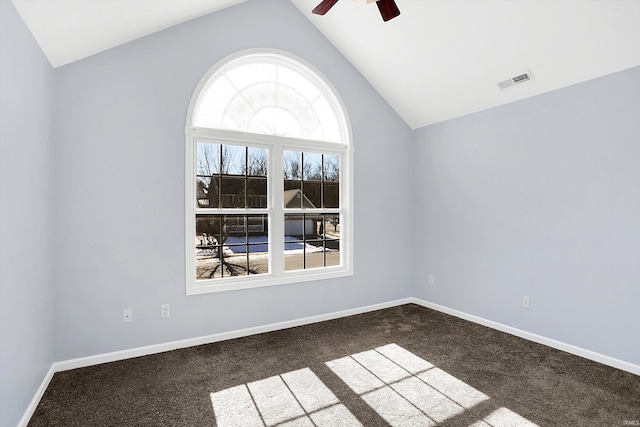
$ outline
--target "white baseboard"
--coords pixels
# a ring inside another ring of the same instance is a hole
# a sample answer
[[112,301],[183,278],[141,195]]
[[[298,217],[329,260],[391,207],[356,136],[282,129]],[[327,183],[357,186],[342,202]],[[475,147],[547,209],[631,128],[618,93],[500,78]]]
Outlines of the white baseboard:
[[58,372],[110,362],[195,346],[248,336],[257,334],[290,328],[349,316],[397,306],[412,302],[411,298],[399,300],[335,312],[275,323],[238,330],[158,344],[74,359],[53,363],[54,372]]
[[636,375],[640,375],[640,365],[638,365],[608,356],[559,341],[532,333],[509,326],[450,308],[416,298],[409,298],[410,302],[438,311],[494,329],[560,350],[591,360],[622,370],[629,372]]
[[17,425],[17,427],[26,427],[30,420],[37,407],[49,384],[55,372],[53,364],[48,371],[31,401]]

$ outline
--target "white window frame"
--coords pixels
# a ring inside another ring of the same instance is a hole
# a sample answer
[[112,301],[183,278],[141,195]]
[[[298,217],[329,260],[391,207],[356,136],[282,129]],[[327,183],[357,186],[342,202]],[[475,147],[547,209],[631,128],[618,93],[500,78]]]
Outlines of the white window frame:
[[[187,115],[185,161],[185,188],[186,224],[185,228],[186,294],[191,295],[328,279],[353,275],[353,146],[351,142],[351,131],[344,106],[331,85],[313,67],[285,52],[261,49],[241,52],[225,59],[211,69],[202,79],[194,92]],[[248,52],[267,52],[285,56],[305,67],[325,84],[337,102],[343,116],[346,142],[342,143],[293,138],[218,129],[198,128],[193,126],[193,115],[199,96],[214,73],[234,58],[244,56]],[[269,273],[265,274],[196,280],[196,258],[194,242],[196,230],[196,214],[268,215],[269,220]],[[201,208],[196,205],[197,142],[209,142],[218,144],[261,147],[268,150],[267,208],[238,209],[234,208]],[[340,199],[339,208],[295,209],[285,209],[283,200],[284,168],[283,151],[295,151],[336,155],[341,157],[339,189]],[[336,213],[340,215],[340,265],[291,271],[284,271],[284,214]]]

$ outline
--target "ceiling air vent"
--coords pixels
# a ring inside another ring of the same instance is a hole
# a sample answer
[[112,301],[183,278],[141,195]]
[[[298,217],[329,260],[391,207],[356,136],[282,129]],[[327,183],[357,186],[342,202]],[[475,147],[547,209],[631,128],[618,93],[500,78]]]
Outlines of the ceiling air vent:
[[510,87],[524,83],[530,81],[534,79],[530,71],[524,73],[516,76],[504,81],[497,83],[500,90],[503,90]]

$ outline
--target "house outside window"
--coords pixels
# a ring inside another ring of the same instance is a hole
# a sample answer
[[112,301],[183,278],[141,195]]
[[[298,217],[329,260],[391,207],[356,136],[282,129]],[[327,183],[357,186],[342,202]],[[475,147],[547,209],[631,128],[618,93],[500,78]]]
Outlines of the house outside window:
[[186,131],[186,291],[187,295],[339,277],[352,274],[353,231],[352,216],[352,148],[350,130],[344,109],[332,86],[309,65],[285,52],[270,50],[240,52],[224,60],[205,75],[194,93],[188,112]]

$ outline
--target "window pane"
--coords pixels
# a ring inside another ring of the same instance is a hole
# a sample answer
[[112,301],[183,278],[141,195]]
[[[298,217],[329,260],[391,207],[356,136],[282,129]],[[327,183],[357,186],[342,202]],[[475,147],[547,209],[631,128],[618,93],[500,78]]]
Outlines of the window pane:
[[216,175],[220,173],[220,144],[206,143],[199,142],[197,145],[197,175]]
[[297,71],[295,71],[287,67],[280,66],[278,69],[278,75],[279,79],[287,84],[287,86],[294,88],[303,95],[304,98],[308,100],[313,100],[322,94],[321,93],[316,85],[309,81],[308,77],[302,75]]
[[303,193],[306,199],[303,199],[303,207],[308,208],[318,208],[322,207],[322,182],[313,182],[303,181]]
[[268,170],[268,153],[267,149],[254,147],[248,147],[247,160],[247,175],[249,176],[262,177],[266,178]]
[[210,203],[209,196],[209,189],[211,181],[211,177],[202,177],[198,176],[196,179],[196,200],[198,207],[209,207]]
[[333,214],[323,214],[323,220],[321,224],[321,228],[319,233],[322,237],[324,241],[325,253],[325,266],[338,266],[341,264],[340,257],[340,216]]
[[222,174],[229,175],[238,175],[245,176],[246,154],[246,147],[240,146],[222,145],[221,164],[221,168]]
[[330,238],[335,239],[340,239],[340,216],[335,214],[325,214],[323,223],[321,224],[322,228],[319,234],[325,235],[328,240]]
[[284,169],[284,199],[283,203],[285,208],[302,208],[302,203],[301,191],[302,187],[302,153],[300,152],[284,151],[283,157]]
[[268,243],[262,243],[255,245],[250,245],[249,248],[248,264],[249,266],[249,274],[265,274],[269,273],[269,268]]
[[196,215],[196,246],[200,246],[208,248],[216,245],[220,239],[221,227],[220,217],[213,215]]
[[340,265],[340,248],[338,216],[333,214],[287,214],[285,218],[285,271],[289,271]]
[[288,151],[284,151],[284,178],[294,180],[302,180],[302,153],[298,152]]
[[217,267],[219,266],[219,259],[218,254],[220,242],[221,224],[220,216],[208,215],[196,215],[196,234],[195,239],[196,261],[196,279],[201,280],[216,277],[221,277],[221,273]]
[[301,235],[294,236],[293,233],[303,229],[303,219],[286,218],[285,223],[285,240],[284,244],[285,248],[284,261],[284,270],[286,271],[299,270],[304,269],[304,258],[305,246],[302,234]]
[[253,116],[248,126],[247,131],[255,133],[298,138],[303,138],[302,131],[299,121],[290,111],[277,107],[271,108],[263,108]]
[[324,155],[324,181],[339,181],[340,177],[340,157],[336,155]]
[[323,208],[339,208],[340,203],[339,202],[340,198],[339,191],[339,182],[323,182]]
[[322,155],[314,153],[303,153],[304,166],[303,167],[303,179],[306,181],[322,181]]
[[[304,236],[304,215],[285,215],[285,243],[287,237],[291,237],[290,241],[291,240],[303,240]],[[309,231],[313,230],[313,227],[308,228]]]
[[300,187],[302,182],[300,181],[285,180],[284,185],[284,199],[283,203],[285,208],[300,208],[302,205],[302,193]]
[[230,245],[241,244],[246,244],[246,217],[243,215],[227,215],[222,217],[223,225],[222,229],[224,242]]
[[344,141],[345,137],[345,131],[339,123],[333,107],[325,98],[318,98],[313,102],[313,106],[318,116],[324,118],[332,114],[335,120],[323,120],[323,140],[337,142]]
[[324,260],[325,256],[325,252],[323,242],[322,240],[311,240],[306,242],[307,244],[307,249],[305,252],[305,269],[323,267],[325,264]]
[[197,215],[196,222],[196,279],[201,280],[215,278],[268,273],[268,217],[264,215]]
[[266,238],[268,234],[268,226],[267,221],[268,217],[265,215],[251,215],[247,217],[246,223],[247,225],[247,233],[249,237],[249,244],[266,244],[267,240],[266,239],[263,241],[259,239],[256,242],[253,238],[257,236],[262,236]]
[[247,208],[267,208],[267,180],[260,178],[248,178],[247,181]]
[[302,191],[304,194],[302,205],[303,208],[318,208],[322,207],[322,154],[312,153],[302,153],[303,166],[302,171]]
[[243,88],[253,84],[257,81],[263,80],[266,81],[275,81],[277,77],[276,68],[276,64],[266,63],[252,63],[252,64],[230,69],[226,74],[229,80],[233,83],[235,88]]
[[[341,265],[340,257],[340,253],[339,249],[333,249],[327,248],[325,261],[325,265],[326,267],[337,266]],[[340,241],[335,241],[334,243],[339,247]]]
[[219,198],[220,178],[214,177],[198,176],[197,179],[197,195],[196,193],[197,204],[199,208],[219,208]]
[[[285,179],[284,182],[284,189],[285,191],[290,190],[301,190],[302,182],[301,180],[291,180]],[[286,202],[285,200],[285,204],[286,206]]]
[[224,176],[222,179],[221,192],[222,190],[222,208],[246,208],[245,193],[245,179],[243,178],[228,177]]

